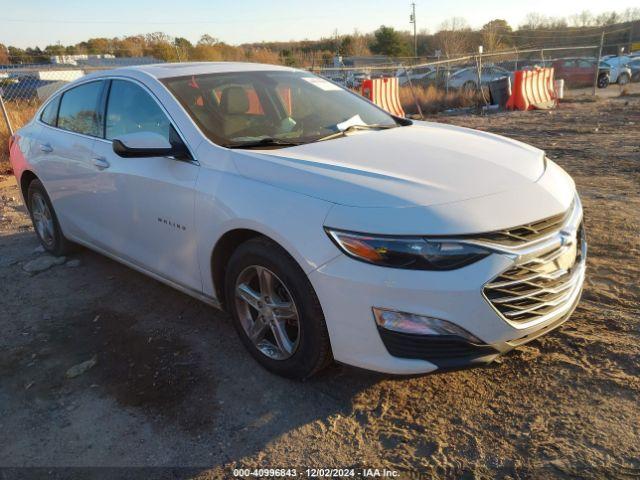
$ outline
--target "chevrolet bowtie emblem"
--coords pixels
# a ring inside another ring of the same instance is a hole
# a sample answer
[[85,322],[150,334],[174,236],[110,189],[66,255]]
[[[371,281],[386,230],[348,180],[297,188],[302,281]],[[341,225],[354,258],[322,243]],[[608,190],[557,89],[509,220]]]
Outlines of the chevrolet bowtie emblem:
[[575,230],[574,232],[561,231],[560,234],[560,241],[562,246],[568,246],[576,242],[576,234]]

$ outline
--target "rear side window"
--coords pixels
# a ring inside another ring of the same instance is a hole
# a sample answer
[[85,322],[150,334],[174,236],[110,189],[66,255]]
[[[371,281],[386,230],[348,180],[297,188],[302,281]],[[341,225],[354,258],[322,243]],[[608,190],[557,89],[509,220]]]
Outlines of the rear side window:
[[170,141],[171,125],[169,120],[157,103],[143,88],[133,82],[113,79],[109,93],[106,118],[106,139],[111,140],[121,135],[138,132],[153,132],[161,135]]
[[102,80],[82,85],[69,90],[63,94],[60,104],[57,127],[86,135],[102,137],[102,120],[100,112],[100,103],[103,84]]
[[44,108],[40,118],[43,123],[53,126],[56,126],[57,122],[58,108],[60,102],[60,98],[59,96],[54,99],[48,103],[48,105]]

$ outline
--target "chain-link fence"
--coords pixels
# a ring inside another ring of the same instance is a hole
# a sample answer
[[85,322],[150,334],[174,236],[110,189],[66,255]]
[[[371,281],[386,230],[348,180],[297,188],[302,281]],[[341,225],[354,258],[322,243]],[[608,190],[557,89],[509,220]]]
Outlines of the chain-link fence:
[[593,93],[595,89],[605,88],[614,83],[624,84],[631,81],[632,75],[624,65],[617,67],[604,63],[600,58],[600,46],[587,46],[505,51],[492,53],[462,55],[455,58],[431,60],[414,65],[399,63],[338,65],[330,67],[315,67],[312,71],[354,90],[358,91],[364,80],[381,77],[396,76],[399,80],[401,101],[407,113],[435,113],[445,109],[487,105],[492,103],[490,83],[503,78],[513,79],[515,71],[531,69],[538,67],[550,67],[554,69],[556,79],[561,79],[564,91],[584,89],[584,93]]

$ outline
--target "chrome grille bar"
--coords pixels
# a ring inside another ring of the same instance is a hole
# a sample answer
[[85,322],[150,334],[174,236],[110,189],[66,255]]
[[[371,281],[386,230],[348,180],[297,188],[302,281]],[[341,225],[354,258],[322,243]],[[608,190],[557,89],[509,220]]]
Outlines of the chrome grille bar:
[[568,218],[574,210],[575,203],[573,203],[566,212],[538,221],[516,227],[510,228],[473,236],[474,241],[511,247],[517,247],[540,240],[557,231],[566,223]]
[[[583,275],[586,246],[581,221],[581,213],[578,200],[568,212],[562,215],[560,223],[554,223],[548,219],[531,225],[545,224],[541,227],[537,227],[538,232],[544,231],[548,240],[543,243],[536,242],[537,250],[530,243],[520,248],[509,247],[509,252],[513,253],[514,265],[486,284],[483,289],[483,295],[501,316],[515,325],[527,326],[553,317],[555,312],[561,312],[566,305],[573,302],[581,283],[581,279]],[[482,242],[477,236],[474,240]],[[530,224],[522,228],[529,229]],[[510,230],[519,230],[519,226]]]

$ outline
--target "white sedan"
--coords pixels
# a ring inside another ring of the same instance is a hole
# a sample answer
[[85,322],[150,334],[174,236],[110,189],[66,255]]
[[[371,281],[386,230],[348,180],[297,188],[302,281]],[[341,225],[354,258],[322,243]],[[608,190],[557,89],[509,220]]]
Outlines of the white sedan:
[[11,163],[42,246],[54,255],[62,255],[79,243],[230,313],[245,348],[268,370],[294,378],[307,378],[333,360],[387,373],[414,374],[486,364],[500,355],[557,327],[568,318],[579,300],[584,278],[586,249],[581,206],[573,180],[540,150],[503,137],[467,129],[394,117],[357,95],[307,72],[269,65],[231,63],[157,64],[92,74],[65,86],[45,103],[33,119],[11,139]]
[[631,81],[632,73],[626,64],[633,58],[628,56],[612,56],[603,61],[611,67],[610,76],[610,83],[617,83],[621,85],[626,85]]

